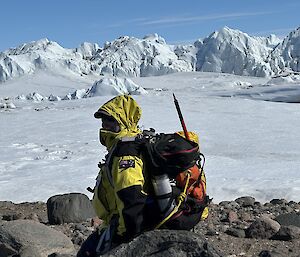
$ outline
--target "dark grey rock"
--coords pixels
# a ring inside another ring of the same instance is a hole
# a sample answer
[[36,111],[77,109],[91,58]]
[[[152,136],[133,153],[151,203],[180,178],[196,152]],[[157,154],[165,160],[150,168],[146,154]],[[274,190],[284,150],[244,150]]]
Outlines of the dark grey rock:
[[12,247],[8,244],[6,243],[0,243],[0,256],[12,256],[17,254],[18,252]]
[[270,202],[271,204],[276,205],[283,205],[284,203],[284,205],[288,203],[288,201],[284,199],[272,199]]
[[245,196],[243,197],[238,198],[234,201],[236,202],[242,207],[252,207],[256,204],[254,203],[256,202],[254,197],[249,196]]
[[219,232],[217,230],[213,229],[207,229],[207,231],[205,235],[210,236],[214,236],[219,235]]
[[226,222],[233,223],[238,221],[239,219],[237,213],[234,211],[228,210],[230,211],[224,212],[223,212],[220,218],[221,223],[222,222]]
[[261,257],[282,257],[284,256],[283,254],[276,252],[278,251],[272,251],[264,250],[260,252],[258,256]]
[[290,201],[289,200],[288,205],[293,206],[297,205],[297,202],[293,201]]
[[254,203],[255,207],[261,207],[262,205],[260,202],[256,201]]
[[210,257],[217,257],[224,256],[224,254],[219,253],[214,247],[206,242],[204,238],[192,232],[186,231],[158,230],[147,232],[137,237],[127,244],[123,244],[119,246],[103,256],[127,257],[144,256],[169,257],[203,256]]
[[276,221],[280,224],[284,226],[288,226],[291,225],[295,226],[300,227],[300,215],[296,213],[289,213],[285,214],[282,214],[276,217]]
[[271,219],[267,217],[262,217],[255,220],[246,231],[246,236],[250,238],[268,239],[275,235],[278,232],[280,228],[280,224],[274,220]]
[[225,207],[223,208],[231,209],[235,209],[240,206],[239,205],[237,202],[233,201],[223,201],[219,203],[219,205]]
[[86,236],[82,233],[78,231],[77,231],[72,235],[72,239],[71,239],[73,243],[73,244],[77,245],[81,245],[86,239],[88,235]]
[[3,215],[2,218],[3,220],[8,221],[23,219],[25,218],[24,214],[20,213],[11,213],[9,214]]
[[272,237],[272,239],[277,240],[290,241],[294,239],[300,239],[300,228],[295,226],[281,226],[280,230]]
[[10,251],[14,251],[19,254],[15,256],[26,257],[43,257],[55,252],[70,254],[74,254],[74,247],[70,239],[62,233],[35,221],[27,220],[16,220],[12,221],[0,223],[0,257],[6,257],[11,256]]
[[49,257],[75,257],[75,255],[67,254],[54,253],[49,255],[47,256]]
[[281,210],[285,211],[285,212],[289,213],[293,211],[293,208],[287,205],[283,206],[281,206]]
[[225,233],[232,236],[240,238],[245,238],[246,235],[244,230],[242,229],[234,228],[230,228],[226,230]]
[[84,225],[80,224],[76,224],[75,226],[75,230],[84,231],[86,230],[86,227]]
[[89,199],[86,195],[78,193],[73,193],[69,194],[66,194],[53,196],[47,200],[47,209],[48,219],[50,224],[76,223],[82,222],[86,220],[95,216],[94,210],[91,203]]
[[265,202],[263,206],[267,208],[272,208],[273,206],[273,204],[272,204],[268,202],[266,204]]

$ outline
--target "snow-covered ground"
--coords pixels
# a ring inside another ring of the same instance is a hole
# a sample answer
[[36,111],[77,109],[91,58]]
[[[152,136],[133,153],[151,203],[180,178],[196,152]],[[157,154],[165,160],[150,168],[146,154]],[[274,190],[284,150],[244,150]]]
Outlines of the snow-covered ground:
[[[252,77],[244,77],[226,74],[191,72],[179,73],[156,77],[143,77],[131,78],[134,83],[145,88],[149,93],[133,96],[143,109],[143,113],[140,125],[144,128],[154,127],[157,132],[173,132],[181,129],[173,102],[172,93],[175,93],[179,101],[189,130],[195,131],[200,135],[201,149],[206,157],[206,168],[208,192],[215,202],[232,199],[244,195],[252,195],[262,202],[276,197],[300,201],[300,131],[300,104],[288,102],[300,102],[300,78],[296,75],[275,79]],[[98,170],[97,163],[105,156],[105,149],[98,141],[99,120],[94,119],[93,114],[101,105],[113,96],[95,96],[75,100],[53,101],[38,101],[14,99],[22,94],[27,95],[34,92],[44,95],[63,96],[82,88],[89,89],[97,79],[92,77],[67,77],[38,73],[0,84],[0,148],[0,200],[10,200],[15,202],[45,200],[52,195],[67,192],[82,192],[92,196],[86,191],[86,187],[94,185]]]

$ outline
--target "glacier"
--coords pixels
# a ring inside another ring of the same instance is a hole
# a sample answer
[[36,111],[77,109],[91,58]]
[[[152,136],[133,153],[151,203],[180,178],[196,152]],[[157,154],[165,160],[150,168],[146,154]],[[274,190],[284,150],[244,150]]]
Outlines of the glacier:
[[179,72],[191,72],[195,71],[208,72],[217,72],[248,76],[267,77],[275,76],[284,72],[300,72],[299,58],[300,52],[300,28],[293,30],[282,41],[274,35],[267,37],[259,37],[251,36],[246,33],[227,27],[217,30],[205,38],[196,40],[193,44],[173,46],[166,43],[165,39],[156,34],[148,35],[141,39],[127,36],[123,36],[111,42],[106,42],[102,48],[98,44],[85,42],[75,49],[65,49],[56,42],[43,39],[23,44],[16,48],[12,48],[0,53],[0,83],[15,79],[41,71],[51,72],[57,74],[66,73],[82,77],[89,76],[103,76],[138,77],[159,76]]

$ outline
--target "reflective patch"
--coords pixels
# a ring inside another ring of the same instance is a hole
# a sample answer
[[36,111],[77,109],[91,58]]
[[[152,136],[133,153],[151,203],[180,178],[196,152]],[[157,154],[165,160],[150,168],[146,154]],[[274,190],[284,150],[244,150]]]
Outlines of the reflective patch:
[[134,168],[135,166],[135,160],[121,160],[119,163],[119,168],[122,169],[130,168],[130,167]]

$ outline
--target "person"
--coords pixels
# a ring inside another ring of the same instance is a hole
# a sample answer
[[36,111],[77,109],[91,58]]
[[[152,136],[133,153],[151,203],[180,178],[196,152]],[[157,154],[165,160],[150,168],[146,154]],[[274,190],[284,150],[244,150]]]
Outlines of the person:
[[[112,99],[104,104],[95,112],[94,117],[102,120],[102,127],[99,134],[100,143],[106,147],[108,152],[103,163],[99,163],[100,171],[97,178],[92,203],[97,215],[103,222],[94,233],[90,235],[82,245],[76,257],[91,256],[97,256],[106,252],[120,244],[129,241],[144,231],[152,229],[161,221],[162,215],[160,207],[154,199],[152,191],[153,187],[151,178],[145,170],[145,162],[141,148],[136,142],[136,138],[143,133],[138,127],[138,123],[141,117],[141,109],[135,100],[130,95],[120,95]],[[172,228],[180,229],[180,225],[185,223],[186,219],[182,221],[178,218],[167,223]],[[200,220],[198,212],[193,221],[193,226]],[[170,204],[165,212],[169,211],[172,205]],[[187,218],[191,221],[191,216]]]

